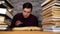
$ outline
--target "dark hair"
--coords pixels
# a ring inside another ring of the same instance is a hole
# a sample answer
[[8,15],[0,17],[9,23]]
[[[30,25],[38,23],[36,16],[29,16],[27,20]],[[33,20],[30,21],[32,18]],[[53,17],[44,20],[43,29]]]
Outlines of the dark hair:
[[32,7],[33,8],[31,3],[28,2],[23,4],[23,9],[26,8],[31,8],[32,11]]

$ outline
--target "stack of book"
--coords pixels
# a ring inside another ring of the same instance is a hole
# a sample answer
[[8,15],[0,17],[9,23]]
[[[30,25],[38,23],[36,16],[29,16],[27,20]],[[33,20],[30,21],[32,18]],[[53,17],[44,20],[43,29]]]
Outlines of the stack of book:
[[[44,31],[46,30],[46,31],[49,31],[49,28],[52,31],[55,30],[54,28],[56,27],[50,26],[51,24],[57,27],[60,26],[60,3],[58,3],[59,0],[50,0],[50,1],[48,1],[46,0],[44,3],[41,4],[42,7],[43,9],[42,9],[43,11],[42,11],[42,17],[43,19],[42,20],[43,29]],[[45,3],[45,2],[47,2]],[[45,26],[46,25],[46,26]],[[45,28],[45,29],[44,28]],[[46,28],[47,28],[47,29]],[[58,28],[57,29],[58,29]]]
[[43,28],[43,31],[54,32],[60,32],[60,26],[57,26],[57,27],[54,25],[47,25],[49,26],[45,25],[41,28]]
[[12,10],[13,6],[11,5],[10,4],[7,0],[1,0],[0,3],[0,30],[6,30],[7,28],[11,23],[12,17],[13,19]]

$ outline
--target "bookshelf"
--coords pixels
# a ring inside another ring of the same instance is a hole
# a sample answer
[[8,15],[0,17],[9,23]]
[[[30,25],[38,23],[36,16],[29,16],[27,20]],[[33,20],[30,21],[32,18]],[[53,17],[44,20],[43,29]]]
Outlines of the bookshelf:
[[[58,30],[58,27],[60,28],[60,3],[59,3],[60,2],[59,0],[47,0],[41,4],[41,7],[42,7],[42,17],[43,19],[42,19],[42,24],[43,26],[42,27],[43,27],[43,31],[54,31],[55,32],[56,31],[56,32],[59,31],[60,32],[60,29]],[[53,28],[56,28],[56,29]],[[51,26],[52,25],[52,26]],[[57,29],[57,30],[56,29]]]
[[12,12],[13,12],[13,8],[15,8],[6,0],[0,0],[0,30],[6,30],[11,23],[11,21],[13,17]]

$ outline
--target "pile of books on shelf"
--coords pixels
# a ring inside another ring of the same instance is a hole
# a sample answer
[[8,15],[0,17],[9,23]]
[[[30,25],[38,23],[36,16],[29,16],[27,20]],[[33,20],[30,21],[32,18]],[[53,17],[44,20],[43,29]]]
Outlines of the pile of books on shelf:
[[7,28],[11,23],[12,17],[13,19],[12,10],[9,10],[13,8],[9,3],[7,0],[1,0],[0,3],[0,30],[6,30]]
[[[42,25],[43,28],[43,31],[49,31],[57,32],[59,28],[59,33],[60,31],[60,3],[56,3],[59,1],[57,0],[50,0],[50,2],[49,2],[46,0],[47,1],[46,5],[45,3],[41,5],[43,9],[42,14],[42,19],[43,17],[42,21],[43,19],[42,23],[43,27]],[[53,26],[52,27],[52,25],[53,25]],[[55,30],[56,28],[56,31]]]
[[60,32],[60,26],[50,25],[51,24],[47,25],[49,26],[45,25],[41,28],[43,28],[43,31],[54,32]]
[[5,21],[5,17],[4,16],[0,16],[0,29],[2,30],[6,29],[7,25],[8,26],[4,21]]

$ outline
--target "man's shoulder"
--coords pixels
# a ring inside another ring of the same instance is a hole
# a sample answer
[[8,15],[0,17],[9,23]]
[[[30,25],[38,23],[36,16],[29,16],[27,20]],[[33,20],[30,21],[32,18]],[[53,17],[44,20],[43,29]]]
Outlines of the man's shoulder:
[[32,19],[33,18],[38,18],[36,16],[31,14]]
[[17,13],[19,14],[14,15],[14,17],[17,17],[21,16],[22,13]]

